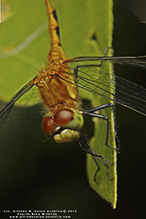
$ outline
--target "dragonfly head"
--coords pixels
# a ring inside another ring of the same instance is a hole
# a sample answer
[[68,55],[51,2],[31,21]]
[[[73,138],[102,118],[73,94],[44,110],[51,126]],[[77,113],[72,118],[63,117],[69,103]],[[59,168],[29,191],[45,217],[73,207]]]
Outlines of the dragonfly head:
[[[74,109],[64,108],[59,110],[55,113],[55,114],[53,118],[47,117],[48,116],[44,117],[44,118],[42,122],[42,128],[45,133],[45,134],[50,135],[53,133],[54,140],[58,143],[61,143],[70,142],[79,138],[80,136],[80,132],[79,132],[82,127],[84,123],[84,121],[83,117],[80,112]],[[67,128],[62,130],[61,130],[60,128],[62,127]],[[57,131],[59,130],[56,128],[58,128],[62,131]]]

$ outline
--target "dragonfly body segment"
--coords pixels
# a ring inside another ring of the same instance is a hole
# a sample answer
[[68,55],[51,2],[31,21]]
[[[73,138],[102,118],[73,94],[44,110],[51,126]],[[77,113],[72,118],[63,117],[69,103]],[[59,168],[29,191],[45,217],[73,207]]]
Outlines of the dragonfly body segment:
[[[70,71],[69,64],[62,62],[67,59],[61,45],[59,35],[59,31],[56,13],[50,6],[48,1],[46,0],[46,4],[47,12],[49,20],[49,28],[51,39],[51,49],[48,55],[48,66],[46,69],[42,69],[37,75],[36,84],[38,86],[40,94],[45,105],[46,114],[42,122],[43,129],[46,134],[50,134],[54,133],[54,140],[58,143],[62,143],[71,141],[75,140],[80,137],[78,130],[82,127],[83,123],[83,118],[81,114],[74,109],[79,109],[78,96],[75,84],[70,82],[75,81]],[[62,129],[61,127],[64,127],[68,129]],[[77,117],[81,118],[78,121]],[[64,80],[60,79],[64,77]]]

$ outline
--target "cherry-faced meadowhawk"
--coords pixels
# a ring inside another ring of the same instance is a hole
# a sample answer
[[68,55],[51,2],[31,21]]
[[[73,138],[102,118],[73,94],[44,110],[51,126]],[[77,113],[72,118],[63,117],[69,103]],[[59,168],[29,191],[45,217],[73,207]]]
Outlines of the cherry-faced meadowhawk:
[[[95,64],[83,65],[84,60],[90,63],[93,61],[102,61],[106,60],[121,64],[138,65],[141,67],[145,67],[145,56],[139,57],[109,57],[105,56],[101,57],[79,57],[67,60],[60,42],[58,24],[55,10],[52,9],[46,0],[47,11],[49,19],[49,27],[51,38],[51,49],[48,58],[48,66],[40,71],[37,76],[21,89],[4,108],[0,112],[1,117],[12,107],[17,100],[36,85],[39,89],[40,94],[44,103],[44,118],[42,124],[43,129],[46,134],[52,136],[57,143],[67,143],[73,140],[76,140],[80,147],[92,156],[97,165],[98,169],[100,168],[96,160],[96,158],[102,162],[107,168],[108,179],[111,179],[108,172],[109,162],[101,155],[96,154],[89,145],[85,136],[81,129],[83,125],[83,116],[87,115],[105,120],[107,124],[107,132],[105,142],[106,146],[113,147],[108,145],[109,121],[107,117],[96,113],[99,110],[105,108],[110,108],[114,111],[115,124],[116,122],[114,106],[110,103],[88,110],[83,110],[78,99],[78,92],[77,88],[81,88],[98,95],[114,101],[120,104],[128,107],[144,115],[145,115],[146,111],[145,96],[146,90],[138,85],[136,85],[131,82],[116,76],[116,91],[110,92],[109,89],[114,83],[114,79],[110,79],[108,87],[105,82],[107,73],[100,71],[101,75],[99,77],[99,70],[100,64]],[[82,137],[85,145],[85,147],[83,147],[79,140],[80,136]],[[115,130],[115,137],[118,141],[117,133]],[[88,74],[92,71],[92,75]],[[77,65],[79,61],[81,64]],[[97,171],[95,177],[96,179]],[[116,123],[115,128],[116,130]]]

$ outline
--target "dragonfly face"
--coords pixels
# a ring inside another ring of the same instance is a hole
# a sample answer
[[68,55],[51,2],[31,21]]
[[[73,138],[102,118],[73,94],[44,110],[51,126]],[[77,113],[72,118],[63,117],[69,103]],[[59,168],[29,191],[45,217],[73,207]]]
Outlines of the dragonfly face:
[[[53,118],[45,116],[42,122],[42,128],[44,132],[48,135],[53,133],[53,137],[56,142],[59,143],[67,143],[76,140],[80,137],[80,132],[78,131],[82,128],[83,124],[83,116],[77,111],[73,109],[72,110],[67,108],[63,108],[59,110],[58,110],[53,117]],[[64,127],[64,129],[61,128]]]

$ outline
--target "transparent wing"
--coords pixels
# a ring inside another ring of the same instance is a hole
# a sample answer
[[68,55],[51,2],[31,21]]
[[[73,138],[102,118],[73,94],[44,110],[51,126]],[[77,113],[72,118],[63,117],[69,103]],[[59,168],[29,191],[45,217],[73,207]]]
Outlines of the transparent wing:
[[[72,74],[74,75],[75,81],[71,82],[74,84],[79,88],[81,88],[90,92],[114,101],[119,104],[129,108],[140,113],[144,115],[146,115],[146,89],[141,86],[134,83],[123,78],[119,77],[115,75],[111,76],[109,73],[102,70],[96,65],[80,65],[78,68],[74,67],[72,69]],[[61,76],[62,79],[67,81],[68,73],[64,72],[63,76]]]
[[35,85],[34,82],[35,78],[28,83],[21,89],[17,92],[11,100],[1,108],[0,113],[0,117],[1,117],[13,106],[15,102],[21,98],[26,92],[27,94],[27,90],[28,91]]
[[[32,86],[32,81],[26,85],[19,91],[16,94],[7,104],[4,104],[1,100],[0,102],[0,106],[2,106],[0,113],[0,142],[1,154],[4,152],[13,145],[14,147],[16,141],[20,139],[20,137],[24,134],[31,128],[35,125],[40,118],[38,112],[41,111],[40,103],[38,102],[34,104],[32,101],[36,97],[37,99],[36,94],[38,97],[38,89],[36,86]],[[23,107],[21,103],[19,105],[19,99],[21,96],[21,102],[23,99]],[[17,100],[18,104],[14,106],[14,104]]]
[[[80,62],[87,61],[85,62],[90,61],[110,61],[114,63],[123,65],[127,65],[140,68],[146,68],[146,56],[126,56],[116,57],[112,56],[114,57],[102,56],[104,57],[77,57],[70,60],[69,62]],[[68,62],[67,60],[66,62]]]

